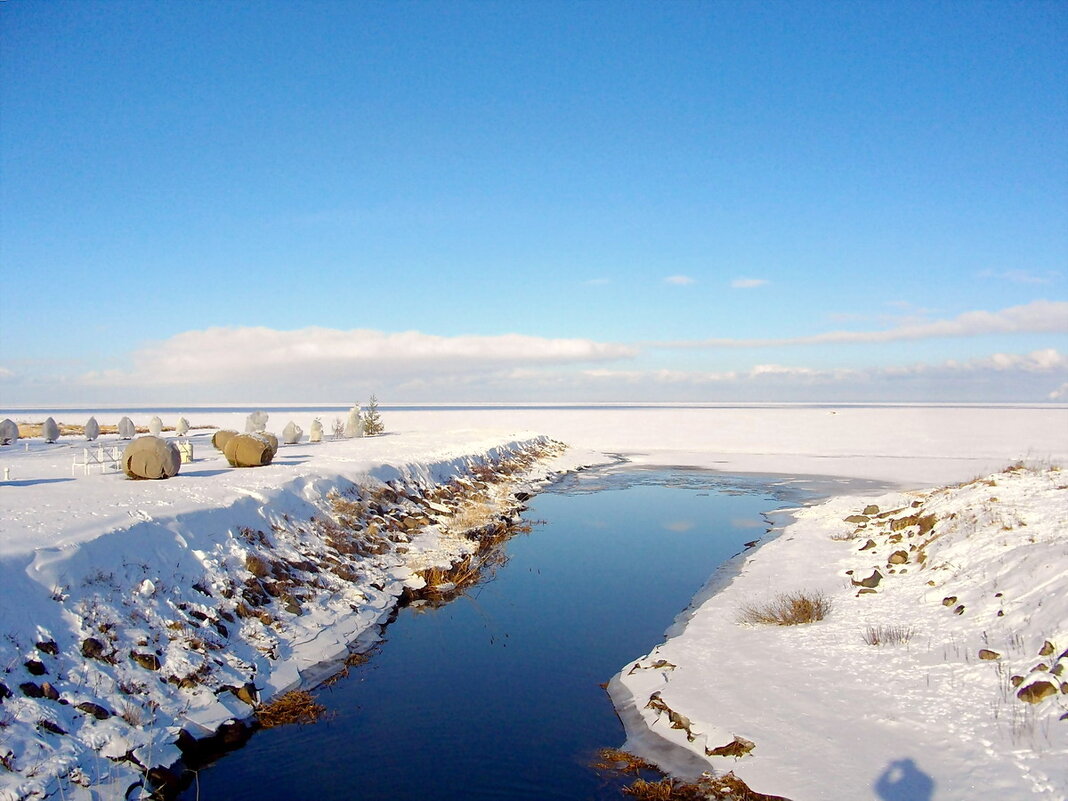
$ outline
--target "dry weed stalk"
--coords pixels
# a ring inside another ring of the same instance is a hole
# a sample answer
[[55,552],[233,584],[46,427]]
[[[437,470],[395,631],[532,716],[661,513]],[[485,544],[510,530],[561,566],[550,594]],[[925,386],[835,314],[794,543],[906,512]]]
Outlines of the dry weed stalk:
[[864,642],[871,646],[890,645],[898,645],[907,644],[911,638],[914,630],[910,627],[901,625],[879,625],[868,625],[863,636]]

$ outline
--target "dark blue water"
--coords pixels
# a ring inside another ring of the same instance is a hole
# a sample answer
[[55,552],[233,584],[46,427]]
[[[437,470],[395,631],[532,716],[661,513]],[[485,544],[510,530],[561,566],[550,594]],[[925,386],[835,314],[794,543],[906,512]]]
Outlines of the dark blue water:
[[719,564],[765,533],[762,512],[800,499],[801,490],[772,486],[769,479],[725,477],[706,472],[633,470],[627,472],[579,473],[535,498],[524,518],[545,521],[506,545],[509,561],[477,589],[439,609],[402,609],[368,663],[316,695],[334,714],[322,723],[261,731],[245,747],[199,773],[199,783],[181,797],[186,800],[314,801],[366,799],[620,799],[618,780],[603,778],[587,766],[599,748],[621,746],[624,733],[601,683],[662,640],[663,633]]

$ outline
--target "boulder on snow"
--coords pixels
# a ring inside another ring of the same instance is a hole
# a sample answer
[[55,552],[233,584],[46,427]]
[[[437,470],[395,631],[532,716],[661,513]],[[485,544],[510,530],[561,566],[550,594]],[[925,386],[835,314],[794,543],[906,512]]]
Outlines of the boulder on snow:
[[244,434],[231,437],[225,444],[224,453],[231,466],[238,467],[249,467],[264,466],[270,464],[274,455],[270,442],[264,438],[254,435]]
[[180,453],[173,443],[155,436],[150,435],[136,438],[126,447],[122,458],[123,468],[130,479],[165,479],[177,475],[180,469],[181,459]]
[[1021,700],[1033,704],[1039,703],[1046,698],[1058,693],[1059,689],[1055,683],[1045,679],[1040,679],[1029,683],[1024,686],[1017,692],[1017,697]]
[[159,658],[156,654],[139,652],[135,651],[130,651],[130,659],[147,670],[158,671],[161,667],[161,662]]
[[867,588],[873,588],[877,587],[881,580],[882,576],[878,569],[875,569],[872,575],[867,578],[859,580],[851,579],[852,585]]
[[908,562],[909,559],[907,550],[896,550],[888,558],[888,564],[904,564]]

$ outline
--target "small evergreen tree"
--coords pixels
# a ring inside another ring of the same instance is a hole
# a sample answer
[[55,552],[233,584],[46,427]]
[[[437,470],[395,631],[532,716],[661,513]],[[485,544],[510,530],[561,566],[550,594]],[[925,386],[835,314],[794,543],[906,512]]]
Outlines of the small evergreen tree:
[[99,425],[95,417],[91,416],[84,426],[84,432],[85,438],[89,441],[93,441],[97,439],[100,432]]
[[188,421],[183,417],[179,417],[175,429],[178,436],[184,437],[189,430],[190,426]]
[[378,402],[375,395],[371,395],[363,418],[364,432],[367,435],[374,435],[382,433],[385,429],[378,411]]
[[323,427],[320,418],[314,418],[311,425],[309,438],[310,442],[317,443],[322,440],[323,432]]
[[158,437],[162,431],[163,425],[161,418],[157,416],[153,416],[148,425],[149,433]]

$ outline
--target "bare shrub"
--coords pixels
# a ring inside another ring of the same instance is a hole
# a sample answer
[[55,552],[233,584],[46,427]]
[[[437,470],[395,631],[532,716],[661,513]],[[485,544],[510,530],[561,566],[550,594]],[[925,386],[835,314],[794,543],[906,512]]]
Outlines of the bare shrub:
[[763,603],[748,603],[742,606],[739,613],[739,622],[753,624],[794,625],[814,622],[823,619],[830,612],[831,602],[822,592],[797,591],[792,593],[782,593],[772,601]]
[[890,645],[900,645],[907,644],[912,637],[913,631],[911,627],[900,625],[879,625],[868,625],[863,635],[864,642],[871,646]]
[[262,727],[267,728],[290,724],[309,724],[317,722],[326,713],[326,708],[316,702],[311,693],[301,690],[295,690],[286,693],[259,708],[256,714],[257,719]]

